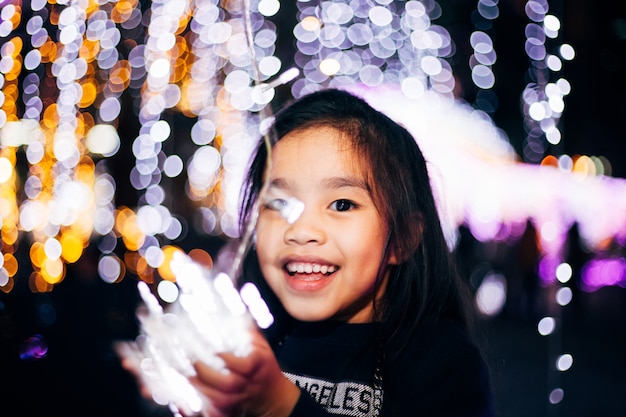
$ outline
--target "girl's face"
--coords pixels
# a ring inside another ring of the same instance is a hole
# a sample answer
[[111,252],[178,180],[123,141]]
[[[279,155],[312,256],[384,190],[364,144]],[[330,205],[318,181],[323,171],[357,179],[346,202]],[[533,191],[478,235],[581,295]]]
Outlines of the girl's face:
[[272,151],[273,165],[270,175],[270,194],[285,194],[304,202],[304,210],[296,221],[290,225],[273,206],[277,200],[261,209],[257,229],[257,251],[262,273],[270,286],[290,315],[302,321],[317,321],[331,319],[357,323],[373,321],[373,299],[380,296],[385,286],[385,280],[379,287],[379,294],[374,294],[376,279],[382,260],[387,238],[387,225],[377,210],[367,189],[362,165],[349,140],[343,139],[340,131],[325,127],[314,127],[290,133],[277,143]]

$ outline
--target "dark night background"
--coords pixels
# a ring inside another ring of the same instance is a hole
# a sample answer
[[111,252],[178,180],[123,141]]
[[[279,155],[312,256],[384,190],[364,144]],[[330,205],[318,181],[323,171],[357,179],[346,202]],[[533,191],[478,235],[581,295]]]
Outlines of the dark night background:
[[[161,416],[169,413],[142,400],[132,377],[122,369],[111,347],[114,340],[133,339],[137,331],[135,312],[137,303],[136,278],[129,276],[117,285],[106,284],[98,276],[95,265],[100,252],[92,244],[78,263],[69,266],[68,276],[49,294],[32,294],[27,285],[28,272],[22,270],[10,294],[0,293],[0,415],[4,417],[56,415],[73,416]],[[551,289],[530,285],[512,295],[501,314],[482,323],[487,357],[492,367],[498,414],[502,417],[553,416],[576,417],[617,417],[626,415],[623,398],[626,391],[626,289],[617,287],[604,288],[593,293],[575,291],[572,303],[560,309],[562,328],[554,335],[544,338],[537,333],[537,320],[546,314],[555,313],[549,298]],[[565,63],[563,73],[572,85],[562,120],[563,144],[553,153],[604,155],[611,163],[613,176],[626,179],[626,1],[561,0],[550,2],[551,9],[562,21],[561,40],[573,45],[577,53],[573,61]],[[499,2],[500,14],[494,25],[494,39],[498,60],[494,67],[499,108],[494,114],[495,123],[505,130],[519,154],[524,134],[520,108],[520,94],[527,81],[528,60],[524,53],[524,27],[527,23],[522,0],[503,0]],[[477,1],[440,0],[444,15],[438,22],[449,30],[458,48],[453,63],[456,75],[462,83],[462,97],[471,102],[475,95],[468,73],[469,35],[473,30],[471,15]],[[467,272],[476,264],[485,260],[499,260],[502,270],[521,271],[526,250],[522,245],[484,244],[468,241],[463,246],[461,255]],[[128,183],[128,173],[134,162],[128,159],[129,152],[123,150],[109,161],[118,185],[118,203],[131,205],[137,197]],[[20,360],[19,353],[27,340],[36,334],[43,335],[48,346],[48,355],[38,360]],[[185,241],[176,244],[187,250],[200,246],[215,254],[221,242],[217,239],[194,235],[191,227]],[[556,354],[571,353],[575,362],[568,372],[557,373],[552,365]],[[279,55],[290,46],[291,22],[279,27]],[[559,405],[550,405],[547,394],[557,385],[564,389],[565,397]],[[284,0],[277,19],[292,21],[296,6]],[[130,109],[122,133],[134,138],[137,129]],[[592,255],[575,249],[571,255],[572,265],[579,265]],[[25,253],[20,265],[29,264]]]

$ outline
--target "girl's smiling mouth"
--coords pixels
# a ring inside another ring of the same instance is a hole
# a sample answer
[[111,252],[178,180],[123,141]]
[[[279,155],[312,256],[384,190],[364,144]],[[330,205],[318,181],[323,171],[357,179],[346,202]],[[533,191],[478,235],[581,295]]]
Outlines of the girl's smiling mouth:
[[332,274],[338,270],[338,266],[324,264],[304,262],[287,262],[284,267],[288,274],[293,277],[297,274],[299,275],[301,279],[311,279],[311,280],[323,278]]

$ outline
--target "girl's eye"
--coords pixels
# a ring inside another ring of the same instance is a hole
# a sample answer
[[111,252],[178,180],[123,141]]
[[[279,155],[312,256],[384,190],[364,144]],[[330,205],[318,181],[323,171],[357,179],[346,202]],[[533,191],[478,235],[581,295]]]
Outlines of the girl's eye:
[[352,201],[344,199],[340,199],[333,202],[330,207],[333,210],[341,212],[346,211],[348,211],[356,207],[356,206]]
[[288,201],[284,199],[277,198],[275,199],[271,199],[266,202],[266,208],[277,211],[281,211],[285,209],[288,205]]
[[304,203],[297,199],[293,197],[289,197],[287,198],[279,198],[267,199],[263,208],[277,212],[290,224],[296,221],[302,213],[304,207]]

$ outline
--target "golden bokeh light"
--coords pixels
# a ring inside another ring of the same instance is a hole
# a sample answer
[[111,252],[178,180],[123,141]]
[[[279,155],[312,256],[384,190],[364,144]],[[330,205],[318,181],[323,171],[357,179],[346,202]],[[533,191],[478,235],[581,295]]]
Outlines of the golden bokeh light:
[[65,265],[61,259],[45,259],[43,263],[42,267],[40,271],[42,278],[48,283],[53,285],[60,283],[64,279],[66,271]]
[[124,265],[126,266],[127,270],[136,275],[137,273],[137,264],[141,256],[139,253],[135,252],[128,251],[124,253]]
[[[85,60],[86,62],[91,63],[95,60],[97,56],[100,51],[100,44],[98,40],[87,39],[82,40],[84,41],[79,49],[79,57]],[[86,73],[89,74],[93,74],[93,71]]]
[[573,169],[572,167],[572,172],[576,173],[584,177],[588,176],[592,176],[596,175],[596,167],[592,159],[585,155],[580,155],[573,158],[574,162]]
[[81,84],[82,92],[81,98],[79,104],[79,108],[86,108],[94,104],[97,97],[98,91],[98,86],[95,80],[88,80]]
[[16,275],[18,271],[18,264],[17,260],[13,254],[9,253],[5,253],[3,257],[4,257],[4,263],[3,267],[7,272],[10,277],[12,277]]
[[56,103],[53,103],[45,109],[42,122],[44,128],[53,129],[58,126],[59,120]]
[[184,253],[181,249],[175,246],[167,245],[162,248],[163,254],[163,261],[160,266],[158,266],[157,270],[161,278],[167,280],[171,281],[175,281],[176,277],[174,273],[171,268],[170,264],[173,258],[176,253]]
[[54,62],[56,57],[58,48],[56,43],[51,40],[46,41],[39,49],[41,56],[41,62],[45,64],[46,63]]
[[132,221],[128,221],[125,225],[121,233],[124,244],[127,249],[133,251],[139,250],[143,243],[145,238],[145,235],[136,222]]
[[32,292],[38,292],[43,293],[53,291],[54,285],[46,281],[43,275],[38,271],[34,271],[29,278],[29,287]]
[[118,235],[122,238],[125,245],[128,250],[133,251],[138,251],[145,239],[145,235],[137,223],[137,218],[135,213],[127,207],[125,207],[116,211],[115,225],[115,229]]
[[211,255],[206,251],[202,249],[198,248],[193,248],[189,253],[189,257],[199,264],[209,269],[213,269],[213,259]]
[[121,23],[127,21],[131,17],[133,10],[137,7],[138,3],[137,1],[122,0],[117,2],[111,12],[111,20],[117,23]]
[[547,155],[542,161],[540,165],[543,166],[549,166],[557,168],[559,165],[558,159],[553,155]]
[[76,234],[71,231],[67,231],[61,235],[60,242],[62,246],[62,257],[66,262],[71,263],[77,262],[83,254],[84,244],[83,237]]
[[45,261],[46,257],[43,243],[36,241],[30,247],[29,255],[32,265],[37,268],[41,268]]
[[136,273],[141,280],[148,283],[155,283],[155,271],[147,262],[145,258],[140,256],[137,260],[136,267]]
[[2,225],[2,231],[1,231],[3,243],[10,245],[14,245],[17,241],[19,236],[19,232],[17,226],[13,224]]

